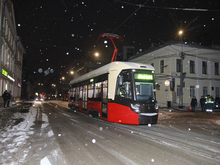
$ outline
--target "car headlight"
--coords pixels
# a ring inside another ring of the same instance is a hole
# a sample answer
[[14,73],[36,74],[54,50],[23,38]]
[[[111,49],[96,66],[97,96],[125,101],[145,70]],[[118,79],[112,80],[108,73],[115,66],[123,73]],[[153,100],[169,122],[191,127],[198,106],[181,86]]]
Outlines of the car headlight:
[[131,104],[131,108],[135,111],[133,112],[139,113],[140,111],[140,105],[138,104]]

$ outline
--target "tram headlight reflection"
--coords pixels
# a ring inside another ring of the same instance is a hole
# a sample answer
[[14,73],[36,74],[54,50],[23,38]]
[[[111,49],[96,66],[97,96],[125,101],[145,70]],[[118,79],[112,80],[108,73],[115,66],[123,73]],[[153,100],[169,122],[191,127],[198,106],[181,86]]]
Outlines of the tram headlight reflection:
[[135,111],[133,112],[140,113],[140,105],[138,104],[131,104],[131,108]]

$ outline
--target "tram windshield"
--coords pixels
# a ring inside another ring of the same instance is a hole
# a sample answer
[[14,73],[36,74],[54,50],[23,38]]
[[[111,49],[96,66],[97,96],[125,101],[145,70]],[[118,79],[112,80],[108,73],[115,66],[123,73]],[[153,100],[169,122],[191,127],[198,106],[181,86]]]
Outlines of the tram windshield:
[[[154,93],[153,90],[154,86],[152,82],[153,78],[153,76],[151,75],[146,75],[145,73],[144,78],[142,73],[140,77],[140,74],[135,74],[135,92],[136,100],[142,101],[146,100],[150,100],[155,99]],[[139,75],[139,79],[138,77]]]

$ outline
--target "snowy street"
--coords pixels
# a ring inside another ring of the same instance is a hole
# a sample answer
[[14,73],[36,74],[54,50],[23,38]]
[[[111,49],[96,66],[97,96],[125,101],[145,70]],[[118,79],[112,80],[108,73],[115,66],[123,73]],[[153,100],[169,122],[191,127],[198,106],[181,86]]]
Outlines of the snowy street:
[[67,106],[67,102],[59,101],[45,101],[41,103],[27,102],[22,105],[17,105],[12,107],[0,109],[0,164],[5,164],[16,165],[20,164],[29,165],[57,165],[64,164],[68,165],[77,164],[88,164],[92,165],[103,164],[131,164],[168,165],[205,164],[220,165],[220,112],[215,112],[210,115],[205,114],[204,112],[196,111],[195,113],[184,110],[175,110],[171,108],[166,108],[160,109],[158,124],[154,125],[142,125],[138,126],[130,125],[125,125],[112,123],[88,116],[70,109]]

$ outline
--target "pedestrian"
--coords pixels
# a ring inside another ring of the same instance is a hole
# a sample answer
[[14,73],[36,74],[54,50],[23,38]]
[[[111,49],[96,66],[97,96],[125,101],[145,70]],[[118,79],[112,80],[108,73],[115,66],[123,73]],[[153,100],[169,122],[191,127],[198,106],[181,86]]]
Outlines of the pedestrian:
[[8,93],[7,95],[8,91],[6,89],[2,96],[4,101],[4,108],[6,108],[7,104],[8,97]]
[[206,98],[205,100],[204,96],[201,96],[200,100],[200,104],[202,112],[204,111],[205,113],[205,106]]
[[195,96],[194,95],[191,101],[192,111],[193,112],[195,112],[195,108],[197,105],[197,100]]
[[10,103],[11,97],[11,92],[10,90],[7,94],[7,100],[8,98],[7,102],[7,106],[8,108]]
[[206,112],[208,113],[212,113],[213,112],[212,108],[214,101],[210,96],[211,95],[207,95],[206,102],[205,101],[206,107]]

